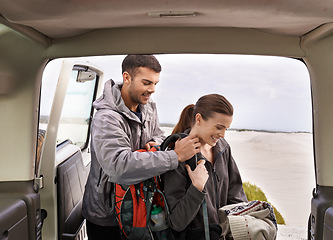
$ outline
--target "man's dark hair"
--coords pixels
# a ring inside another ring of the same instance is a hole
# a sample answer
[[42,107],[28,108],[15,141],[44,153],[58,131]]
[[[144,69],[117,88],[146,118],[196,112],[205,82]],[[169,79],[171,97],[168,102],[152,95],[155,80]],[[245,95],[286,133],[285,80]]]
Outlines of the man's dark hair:
[[127,55],[123,61],[122,64],[122,73],[127,72],[133,77],[135,76],[137,72],[139,67],[145,67],[149,68],[153,70],[157,73],[161,72],[161,66],[155,56],[151,55]]

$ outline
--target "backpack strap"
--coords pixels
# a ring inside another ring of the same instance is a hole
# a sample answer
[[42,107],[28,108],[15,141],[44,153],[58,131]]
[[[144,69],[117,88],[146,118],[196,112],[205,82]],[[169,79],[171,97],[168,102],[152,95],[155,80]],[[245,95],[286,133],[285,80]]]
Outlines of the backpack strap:
[[[185,133],[176,133],[176,134],[169,135],[160,146],[160,150],[164,151],[168,150],[169,146],[171,143],[175,143],[179,138],[184,138],[189,135]],[[206,240],[210,240],[209,224],[208,219],[208,213],[206,200],[204,199],[202,203],[203,215],[204,224],[205,238]],[[197,164],[198,161],[203,158],[202,154],[201,153],[197,153],[190,159],[185,162],[190,166],[192,171],[196,168]],[[166,209],[166,213],[169,214],[169,209]],[[163,197],[165,198],[164,194],[162,192]],[[168,208],[167,205],[166,208]]]
[[[160,150],[163,151],[165,151],[171,148],[171,149],[175,148],[173,147],[175,146],[170,144],[174,144],[178,139],[187,137],[189,135],[185,133],[174,133],[176,134],[169,135],[163,142],[160,146]],[[203,158],[201,153],[198,153],[195,155],[190,159],[186,161],[186,165],[187,164],[191,167],[192,171],[196,168],[197,164],[197,161]]]
[[154,191],[155,193],[157,187],[156,186],[155,180],[156,179],[152,178],[145,181],[143,182],[145,183],[143,187],[144,193],[145,198],[144,201],[146,205],[146,214],[147,212],[146,218],[146,222],[149,223],[150,221],[152,205],[154,195]]
[[163,197],[163,199],[165,204],[164,205],[164,209],[167,216],[170,214],[169,208],[167,202],[166,198],[163,192],[162,192],[158,187],[156,191]]
[[168,149],[168,148],[171,143],[175,143],[179,138],[184,138],[189,135],[185,133],[174,133],[176,134],[169,135],[163,142],[160,146],[160,150],[163,151],[169,150]]
[[204,226],[205,238],[206,240],[210,240],[209,224],[208,221],[208,213],[206,200],[204,198],[204,201],[202,203],[203,214]]

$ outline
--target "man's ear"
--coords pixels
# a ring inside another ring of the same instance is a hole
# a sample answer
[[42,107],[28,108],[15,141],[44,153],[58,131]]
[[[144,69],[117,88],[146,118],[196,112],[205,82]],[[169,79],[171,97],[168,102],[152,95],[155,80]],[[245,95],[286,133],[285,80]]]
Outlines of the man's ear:
[[131,76],[126,70],[123,74],[123,80],[124,84],[130,84],[131,80]]

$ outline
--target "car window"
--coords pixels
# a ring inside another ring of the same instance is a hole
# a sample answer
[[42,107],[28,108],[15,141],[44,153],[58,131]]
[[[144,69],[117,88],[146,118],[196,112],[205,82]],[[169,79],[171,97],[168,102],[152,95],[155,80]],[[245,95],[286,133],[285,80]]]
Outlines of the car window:
[[96,80],[97,74],[92,80],[80,82],[81,81],[76,81],[79,71],[73,69],[70,81],[69,81],[66,95],[58,129],[57,140],[57,144],[61,143],[68,139],[70,139],[74,144],[79,146],[83,148],[87,142],[88,136],[88,131],[91,118],[92,108],[92,102],[94,94],[97,78]]
[[[92,103],[94,98],[99,75],[93,73],[91,78],[82,80],[78,80],[78,75],[85,72],[84,67],[74,66],[69,80],[60,118],[57,134],[57,146],[67,140],[69,140],[74,144],[78,146],[82,149],[85,148],[88,142],[89,134],[89,129],[92,113]],[[50,66],[54,75],[48,78],[51,75],[46,74],[43,79],[41,94],[41,104],[39,128],[40,129],[46,130],[49,120],[50,112],[57,83],[55,76],[59,75],[60,71],[58,67],[59,63]]]
[[[165,132],[166,136],[171,133],[173,127],[177,122],[183,108],[189,104],[194,104],[199,97],[206,94],[217,93],[225,96],[232,104],[234,108],[233,122],[225,137],[231,148],[233,157],[241,173],[243,182],[249,182],[260,187],[289,224],[306,228],[308,214],[310,210],[308,203],[296,199],[310,199],[312,190],[315,185],[315,179],[313,167],[314,162],[312,132],[312,110],[310,78],[306,65],[300,60],[292,58],[269,56],[230,55],[208,54],[163,54],[155,55],[161,64],[162,70],[159,81],[151,98],[156,103],[160,124]],[[84,145],[89,130],[90,110],[89,106],[93,98],[93,81],[83,83],[75,82],[76,73],[74,72],[67,92],[64,109],[61,118],[58,134],[58,143],[69,139],[80,146]],[[102,56],[83,58],[99,66],[103,73],[103,81],[111,79],[118,83],[122,83],[121,64],[125,56]],[[50,107],[46,107],[41,105],[41,125],[47,124],[46,117]],[[44,104],[49,102],[48,98],[52,98],[52,90],[48,91],[45,98],[42,88],[42,97],[41,101],[45,100]],[[47,83],[43,81],[43,86],[47,88],[55,87],[55,82]],[[59,74],[53,71],[53,77]]]

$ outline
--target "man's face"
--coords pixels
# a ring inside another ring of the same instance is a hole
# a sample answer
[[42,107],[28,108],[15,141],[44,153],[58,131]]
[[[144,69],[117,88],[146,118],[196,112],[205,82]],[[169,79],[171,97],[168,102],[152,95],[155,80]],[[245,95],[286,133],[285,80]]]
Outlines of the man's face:
[[149,68],[145,67],[140,67],[134,77],[131,76],[130,78],[128,89],[129,96],[131,101],[133,105],[142,104],[146,104],[148,101],[152,93],[154,93],[156,84],[159,82],[159,76],[160,74]]

